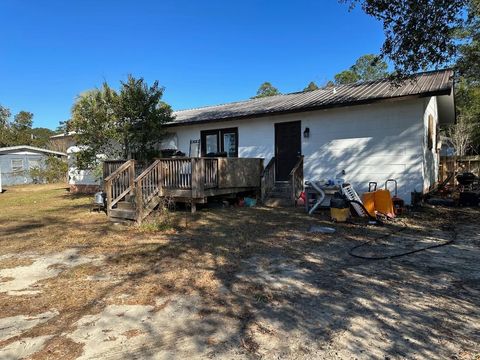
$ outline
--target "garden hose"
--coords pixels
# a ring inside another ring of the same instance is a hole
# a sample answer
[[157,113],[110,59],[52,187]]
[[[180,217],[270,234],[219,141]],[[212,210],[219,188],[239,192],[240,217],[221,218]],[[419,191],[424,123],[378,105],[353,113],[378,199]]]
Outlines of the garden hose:
[[384,239],[401,232],[408,228],[407,224],[401,220],[403,226],[400,230],[378,237],[374,239],[368,240],[360,244],[355,246],[349,250],[348,254],[356,258],[368,260],[383,260],[397,258],[409,255],[423,251],[444,246],[448,245],[454,242],[457,236],[457,233],[453,227],[453,236],[450,240],[440,243],[409,251],[385,256],[372,257],[366,256],[358,255],[354,253],[355,250],[368,245],[377,240]]

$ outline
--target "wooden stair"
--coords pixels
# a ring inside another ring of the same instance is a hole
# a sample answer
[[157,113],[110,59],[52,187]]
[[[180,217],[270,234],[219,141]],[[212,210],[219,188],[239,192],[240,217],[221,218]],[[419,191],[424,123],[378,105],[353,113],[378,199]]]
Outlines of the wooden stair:
[[116,204],[116,208],[111,209],[109,218],[111,222],[116,222],[125,220],[136,221],[136,208],[134,200],[134,196],[130,195],[126,195],[124,200],[120,201]]
[[275,181],[275,165],[276,159],[272,158],[265,168],[262,177],[262,201],[266,206],[273,207],[291,207],[296,205],[296,201],[303,190],[303,156],[300,156],[296,164],[290,173],[288,181]]
[[269,192],[267,197],[264,202],[265,205],[271,207],[289,207],[294,206],[291,196],[292,192],[292,185],[288,182],[275,182],[273,189]]

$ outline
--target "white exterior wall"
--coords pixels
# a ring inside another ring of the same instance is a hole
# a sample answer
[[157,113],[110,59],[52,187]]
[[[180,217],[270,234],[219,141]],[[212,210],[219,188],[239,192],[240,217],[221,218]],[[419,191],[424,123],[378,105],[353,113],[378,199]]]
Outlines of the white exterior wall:
[[[369,181],[377,181],[381,187],[387,178],[398,179],[399,195],[409,204],[413,190],[420,192],[425,188],[424,174],[427,168],[432,166],[431,162],[427,163],[424,150],[425,138],[425,99],[409,99],[366,105],[339,108],[285,115],[193,125],[171,128],[170,131],[176,133],[177,148],[188,155],[190,140],[200,139],[200,130],[238,127],[239,147],[239,157],[263,157],[266,164],[274,155],[274,123],[281,122],[302,120],[302,153],[304,157],[304,180],[331,178],[342,170],[346,171],[346,180],[354,185],[359,193],[367,190]],[[307,126],[310,130],[310,138],[303,138],[303,132]]]
[[92,170],[81,170],[77,168],[76,163],[76,153],[81,149],[76,146],[70,146],[67,150],[69,169],[68,167],[68,171],[69,185],[100,185],[100,180],[95,178]]

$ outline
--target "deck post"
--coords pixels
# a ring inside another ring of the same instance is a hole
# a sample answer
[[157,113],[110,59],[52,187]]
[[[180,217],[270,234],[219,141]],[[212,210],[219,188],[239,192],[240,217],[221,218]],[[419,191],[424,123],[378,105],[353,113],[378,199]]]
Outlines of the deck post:
[[192,199],[200,198],[204,197],[204,158],[192,158],[192,180],[191,184],[192,190]]
[[131,190],[130,194],[134,193],[135,189],[135,165],[136,161],[134,160],[130,160],[129,175],[129,186],[131,189]]

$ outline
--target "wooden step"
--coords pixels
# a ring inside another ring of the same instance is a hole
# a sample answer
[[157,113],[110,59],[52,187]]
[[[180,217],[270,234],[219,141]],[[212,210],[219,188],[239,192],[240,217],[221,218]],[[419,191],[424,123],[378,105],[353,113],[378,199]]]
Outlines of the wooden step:
[[119,208],[110,210],[110,218],[116,218],[123,219],[136,220],[136,212],[135,210],[127,209],[117,209]]
[[121,201],[117,203],[117,209],[128,210],[135,210],[135,204],[131,202],[123,201]]

